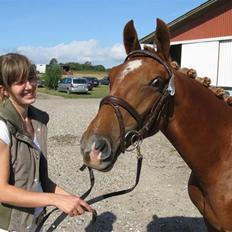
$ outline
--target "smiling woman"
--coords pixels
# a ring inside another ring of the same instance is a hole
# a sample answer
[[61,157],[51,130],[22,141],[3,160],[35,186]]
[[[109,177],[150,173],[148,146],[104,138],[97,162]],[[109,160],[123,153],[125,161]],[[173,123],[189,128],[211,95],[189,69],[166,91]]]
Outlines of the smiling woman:
[[78,197],[71,194],[56,185],[48,176],[46,153],[47,149],[47,124],[49,120],[48,114],[36,108],[32,105],[36,100],[37,80],[36,73],[33,66],[25,56],[19,54],[11,53],[0,57],[0,78],[2,97],[0,104],[0,204],[0,230],[15,231],[21,232],[28,231],[34,232],[40,221],[44,218],[46,206],[54,206],[69,215],[74,216],[82,214],[86,211],[92,211],[89,205]]

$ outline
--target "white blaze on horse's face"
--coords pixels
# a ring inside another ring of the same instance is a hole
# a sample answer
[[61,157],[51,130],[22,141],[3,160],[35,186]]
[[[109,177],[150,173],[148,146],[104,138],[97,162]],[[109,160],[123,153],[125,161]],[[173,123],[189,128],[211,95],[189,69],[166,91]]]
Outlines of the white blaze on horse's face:
[[141,66],[142,66],[142,60],[140,59],[136,59],[138,60],[129,61],[126,66],[124,70],[122,72],[122,76],[120,77],[121,81],[123,80],[128,73],[132,72],[137,69]]

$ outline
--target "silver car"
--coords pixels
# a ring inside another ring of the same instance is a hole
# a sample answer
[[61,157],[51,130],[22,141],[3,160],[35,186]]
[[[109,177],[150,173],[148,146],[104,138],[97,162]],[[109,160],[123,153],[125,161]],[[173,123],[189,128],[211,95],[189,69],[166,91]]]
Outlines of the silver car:
[[63,79],[58,83],[58,87],[57,90],[60,91],[67,92],[68,94],[71,93],[87,93],[88,91],[88,87],[87,82],[86,80],[82,78],[72,77],[67,77]]

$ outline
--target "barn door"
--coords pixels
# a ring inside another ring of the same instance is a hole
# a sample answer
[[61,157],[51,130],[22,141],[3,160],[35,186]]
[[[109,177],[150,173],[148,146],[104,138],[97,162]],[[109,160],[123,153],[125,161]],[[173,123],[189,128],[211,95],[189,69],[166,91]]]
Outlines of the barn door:
[[181,67],[194,68],[197,72],[198,76],[203,77],[208,76],[211,80],[213,85],[217,84],[218,59],[219,43],[218,41],[211,41],[209,42],[200,42],[196,43],[182,44],[181,65]]
[[220,43],[219,56],[219,60],[218,77],[218,85],[221,86],[225,86],[232,87],[232,40],[225,40],[227,41],[221,41]]

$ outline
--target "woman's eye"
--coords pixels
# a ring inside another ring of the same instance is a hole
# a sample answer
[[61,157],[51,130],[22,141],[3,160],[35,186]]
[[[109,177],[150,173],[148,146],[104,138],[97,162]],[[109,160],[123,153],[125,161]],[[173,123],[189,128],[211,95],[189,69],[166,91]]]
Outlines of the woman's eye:
[[18,80],[20,81],[16,81],[16,82],[12,84],[17,85],[22,85],[26,83],[26,81],[24,80]]
[[38,79],[36,75],[31,75],[28,77],[28,81],[37,81],[37,79]]

